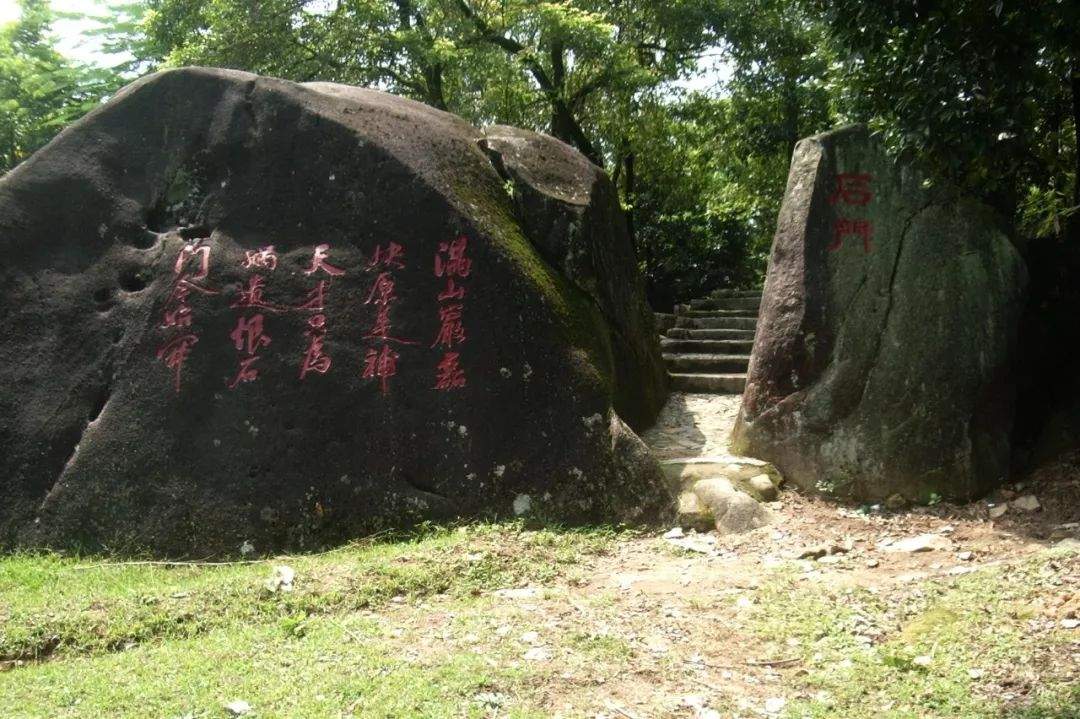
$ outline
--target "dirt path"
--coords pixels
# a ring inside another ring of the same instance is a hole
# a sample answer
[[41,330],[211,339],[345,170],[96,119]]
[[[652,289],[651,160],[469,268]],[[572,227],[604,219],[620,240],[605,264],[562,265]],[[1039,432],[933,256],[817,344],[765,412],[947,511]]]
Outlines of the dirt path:
[[655,426],[643,434],[642,438],[660,460],[728,454],[729,437],[741,402],[741,395],[672,393]]

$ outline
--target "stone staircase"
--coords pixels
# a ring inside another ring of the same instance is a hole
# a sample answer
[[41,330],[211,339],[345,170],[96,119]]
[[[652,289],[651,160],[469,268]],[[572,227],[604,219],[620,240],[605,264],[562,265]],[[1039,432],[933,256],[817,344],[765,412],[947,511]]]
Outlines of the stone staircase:
[[741,394],[744,390],[761,298],[761,290],[728,290],[718,292],[713,298],[692,300],[689,305],[676,305],[674,314],[656,314],[661,334],[661,348],[669,373],[671,390],[679,392]]

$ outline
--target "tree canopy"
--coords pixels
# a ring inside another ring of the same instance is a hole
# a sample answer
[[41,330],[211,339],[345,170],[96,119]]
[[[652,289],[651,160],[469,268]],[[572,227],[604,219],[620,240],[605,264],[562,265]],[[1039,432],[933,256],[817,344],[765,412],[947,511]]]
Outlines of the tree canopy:
[[550,132],[607,169],[619,188],[655,304],[663,307],[721,286],[745,286],[760,283],[795,141],[845,122],[867,121],[895,153],[919,160],[931,181],[958,185],[994,203],[1023,238],[1063,239],[1080,224],[1077,144],[1080,133],[1080,8],[1067,0],[933,3],[892,0],[870,3],[848,0],[164,0],[137,0],[110,6],[96,32],[128,59],[114,68],[87,68],[59,55],[49,29],[55,18],[46,0],[22,0],[22,18],[0,31],[1,169],[10,168],[126,80],[156,68],[193,64],[232,67],[299,81],[322,80],[378,87],[454,112],[477,124],[504,123]]

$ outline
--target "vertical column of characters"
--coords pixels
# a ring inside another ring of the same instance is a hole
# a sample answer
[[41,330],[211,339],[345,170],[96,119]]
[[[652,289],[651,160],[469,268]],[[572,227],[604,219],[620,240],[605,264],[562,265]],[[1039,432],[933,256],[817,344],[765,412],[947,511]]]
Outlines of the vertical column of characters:
[[280,312],[286,309],[266,301],[263,296],[266,279],[258,270],[272,272],[276,269],[278,259],[273,245],[254,251],[245,251],[245,258],[242,262],[242,269],[256,271],[248,277],[246,285],[238,290],[236,299],[230,304],[231,308],[243,310],[238,317],[236,325],[229,335],[235,348],[240,355],[237,375],[226,385],[232,390],[242,382],[252,382],[258,378],[259,370],[253,365],[260,358],[259,349],[271,345],[271,338],[264,330],[264,314],[258,310]]
[[200,339],[192,326],[193,312],[189,301],[192,291],[209,296],[219,292],[205,284],[208,277],[211,248],[207,242],[197,240],[185,244],[178,254],[173,267],[173,283],[164,307],[161,327],[171,336],[157,349],[156,356],[174,375],[175,393],[180,394],[182,369],[193,347]]
[[396,374],[399,353],[392,348],[391,344],[415,344],[415,342],[395,337],[391,334],[390,306],[396,301],[394,269],[404,269],[404,247],[392,241],[385,246],[377,246],[373,257],[367,268],[378,273],[364,304],[373,304],[376,308],[376,317],[372,328],[364,335],[364,339],[376,341],[379,347],[369,347],[365,354],[362,379],[377,379],[380,384],[380,391],[384,394],[388,393],[390,378]]
[[[829,204],[835,206],[838,202],[850,206],[862,207],[868,205],[874,196],[870,188],[871,175],[864,173],[839,173],[835,176],[836,188],[828,199]],[[862,218],[838,217],[835,222],[832,241],[827,249],[831,251],[839,250],[842,246],[845,237],[853,235],[862,239],[865,254],[870,252],[873,228],[870,220]]]
[[465,305],[466,285],[458,284],[471,274],[471,260],[466,257],[467,237],[461,236],[454,240],[440,244],[434,260],[434,273],[437,278],[446,278],[446,285],[437,297],[439,308],[440,328],[431,348],[442,348],[443,354],[437,366],[434,390],[445,391],[466,387],[465,371],[460,367],[460,353],[454,349],[466,341],[466,333],[462,318]]
[[[327,319],[325,313],[325,293],[330,280],[320,279],[317,284],[308,294],[307,300],[295,309],[313,312],[307,321],[308,329],[303,333],[308,343],[300,368],[299,377],[302,381],[310,371],[324,374],[331,368],[332,360],[324,351]],[[344,275],[346,271],[327,262],[330,246],[326,244],[320,244],[315,248],[310,267],[302,271],[304,275],[310,276],[320,272],[332,277]]]

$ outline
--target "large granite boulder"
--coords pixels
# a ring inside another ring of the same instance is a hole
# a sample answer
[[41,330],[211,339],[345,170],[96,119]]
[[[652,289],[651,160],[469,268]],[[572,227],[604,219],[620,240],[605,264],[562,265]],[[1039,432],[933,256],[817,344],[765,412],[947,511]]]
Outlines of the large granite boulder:
[[[638,390],[652,399],[664,393],[655,335],[641,328],[649,316],[625,232],[589,230],[590,241],[574,245],[585,270],[571,272],[533,243],[531,205],[515,207],[475,128],[450,114],[375,91],[327,84],[300,85],[233,71],[187,69],[156,74],[132,84],[0,181],[0,545],[76,547],[182,555],[321,546],[378,529],[438,517],[524,512],[570,521],[643,519],[666,511],[672,502],[658,465],[618,414],[625,409],[638,427],[651,423],[658,402],[617,401]],[[617,217],[609,182],[598,173],[564,178],[584,217]],[[546,161],[523,152],[514,166]],[[545,151],[573,154],[552,140]]]
[[773,246],[743,402],[733,437],[736,451],[773,462],[785,477],[800,485],[855,499],[878,500],[897,493],[914,500],[973,497],[1007,476],[1014,397],[1011,374],[1017,325],[1026,275],[1022,260],[989,207],[945,191],[925,189],[918,174],[889,160],[862,126],[852,126],[803,140],[796,147]]

